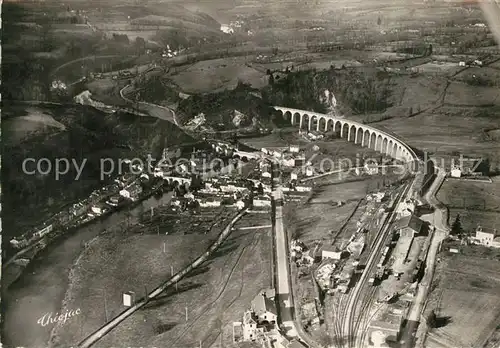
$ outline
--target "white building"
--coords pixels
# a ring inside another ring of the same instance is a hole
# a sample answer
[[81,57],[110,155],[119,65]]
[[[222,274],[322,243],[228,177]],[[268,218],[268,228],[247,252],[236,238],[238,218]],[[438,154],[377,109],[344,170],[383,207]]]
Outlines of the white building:
[[242,209],[244,208],[245,204],[242,200],[237,200],[235,204],[234,204],[237,208],[241,210]]
[[473,241],[480,245],[497,248],[500,248],[500,238],[496,229],[491,230],[487,230],[480,226],[478,226],[476,230],[476,235],[474,239],[473,237]]
[[307,166],[309,167],[306,167],[305,175],[308,177],[310,177],[314,175],[314,170],[311,166]]
[[208,197],[210,198],[202,199],[200,198],[196,199],[199,203],[200,207],[220,207],[221,205],[221,201],[219,198],[215,197]]
[[290,155],[285,155],[282,161],[282,165],[286,167],[294,167],[296,164],[295,158],[294,157]]
[[276,305],[273,298],[266,296],[266,292],[260,292],[254,299],[251,304],[253,313],[255,314],[258,323],[262,323],[266,322],[270,324],[276,324],[277,318],[277,314]]
[[103,212],[101,207],[93,206],[91,208],[91,212],[97,215],[103,214],[101,213]]
[[299,145],[290,145],[289,147],[289,151],[292,153],[299,153],[300,149]]
[[271,178],[271,176],[272,176],[270,172],[265,170],[265,171],[262,172],[261,176],[264,178]]
[[378,173],[379,171],[378,165],[374,163],[365,163],[364,165],[364,169],[367,174],[370,175],[374,175]]
[[128,292],[124,293],[123,294],[123,305],[127,307],[130,307],[134,305],[135,303],[135,293],[131,291]]
[[267,196],[256,196],[255,198],[254,196],[253,203],[254,207],[270,207],[271,205],[271,198]]
[[328,259],[339,260],[341,259],[341,252],[334,249],[330,247],[327,246],[322,248],[322,260]]
[[230,26],[226,24],[222,24],[220,28],[221,31],[227,34],[232,34],[234,33],[234,29]]
[[273,150],[273,155],[274,157],[280,159],[278,158],[282,158],[282,154],[283,156],[282,152],[281,152],[277,150],[275,150],[274,152]]
[[308,192],[312,190],[312,186],[308,184],[298,184],[297,186],[296,184],[295,190],[299,192]]
[[456,178],[460,178],[462,173],[461,172],[460,168],[456,167],[455,167],[451,169],[450,176]]
[[324,135],[316,131],[313,131],[308,133],[308,137],[312,140],[319,140],[323,138],[324,136]]

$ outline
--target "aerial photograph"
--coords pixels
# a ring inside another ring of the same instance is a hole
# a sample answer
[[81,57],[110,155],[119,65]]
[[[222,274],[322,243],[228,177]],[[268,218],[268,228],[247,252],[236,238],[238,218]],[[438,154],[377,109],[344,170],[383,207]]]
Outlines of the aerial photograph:
[[0,348],[500,348],[500,0],[4,0],[2,4],[1,79],[2,199]]

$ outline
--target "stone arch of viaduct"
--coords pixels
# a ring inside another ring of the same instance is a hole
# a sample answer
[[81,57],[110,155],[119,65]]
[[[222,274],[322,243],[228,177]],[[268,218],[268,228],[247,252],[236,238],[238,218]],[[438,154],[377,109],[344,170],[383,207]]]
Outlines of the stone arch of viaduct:
[[368,147],[399,160],[407,162],[417,161],[418,159],[416,154],[409,146],[399,139],[394,136],[374,127],[347,119],[318,113],[314,112],[277,106],[274,106],[274,109],[281,112],[286,120],[290,120],[292,125],[298,124],[301,129],[305,128],[310,131],[312,130],[328,132],[332,131],[340,133],[340,137],[353,142],[362,146]]

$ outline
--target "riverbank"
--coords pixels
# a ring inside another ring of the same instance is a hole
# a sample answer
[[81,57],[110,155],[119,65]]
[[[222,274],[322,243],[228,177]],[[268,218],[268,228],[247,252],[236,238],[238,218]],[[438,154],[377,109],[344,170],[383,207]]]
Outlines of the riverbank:
[[[69,273],[74,263],[84,250],[84,245],[105,231],[115,228],[121,228],[128,220],[130,224],[136,224],[143,213],[154,207],[169,204],[173,193],[169,192],[165,194],[159,199],[152,197],[144,201],[129,212],[120,211],[97,223],[88,225],[63,239],[52,244],[38,254],[26,268],[21,277],[11,285],[4,295],[4,304],[3,343],[9,347],[23,346],[28,347],[47,347],[53,325],[43,327],[36,322],[47,312],[55,314],[61,312],[65,295],[68,288]],[[67,301],[66,308],[80,308],[79,304],[72,301]],[[82,306],[82,315],[85,310]]]

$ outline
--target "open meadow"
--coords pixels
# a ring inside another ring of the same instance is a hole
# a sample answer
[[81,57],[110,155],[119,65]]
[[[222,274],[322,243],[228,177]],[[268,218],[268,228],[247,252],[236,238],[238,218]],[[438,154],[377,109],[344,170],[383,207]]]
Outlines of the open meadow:
[[231,57],[204,61],[196,63],[181,71],[182,72],[172,73],[170,77],[181,89],[184,93],[211,93],[228,89],[234,89],[239,81],[250,84],[253,88],[260,88],[267,85],[268,79],[265,73],[248,66],[245,64],[247,59],[244,57]]
[[[53,347],[74,345],[105,323],[107,318],[113,318],[126,308],[122,305],[122,293],[132,290],[139,299],[167,280],[175,273],[179,271],[204,252],[215,240],[235,212],[222,209],[201,211],[198,215],[176,213],[167,207],[163,207],[151,218],[145,217],[141,225],[132,226],[128,232],[116,231],[101,235],[91,243],[87,247],[75,263],[70,274],[70,283],[65,295],[64,306],[66,308],[78,305],[82,310],[82,314],[63,325],[56,325],[52,331],[51,342]],[[137,343],[131,341],[130,345]]]
[[457,215],[460,215],[461,225],[465,232],[474,232],[478,225],[488,229],[500,228],[500,182],[499,178],[494,178],[493,183],[454,180],[450,179],[446,180],[438,192],[437,198],[450,209],[450,224],[454,222]]
[[433,282],[432,289],[426,311],[434,309],[437,317],[438,327],[431,330],[425,342],[426,348],[482,347],[493,332],[500,327],[500,295],[498,291],[500,284],[498,254],[496,260],[485,256],[486,248],[473,246],[459,247],[461,254],[454,254],[444,251],[450,245],[445,245],[440,255],[441,259],[437,266],[437,276]]
[[[96,347],[125,346],[164,346],[167,341],[170,348],[182,348],[199,346],[201,340],[202,347],[220,348],[225,347],[240,347],[232,342],[232,321],[242,321],[243,312],[250,307],[251,300],[262,290],[271,286],[271,240],[270,229],[263,230],[234,230],[228,239],[215,254],[178,285],[178,291],[173,289],[127,319],[123,323],[97,343]],[[259,347],[249,344],[245,347]]]

